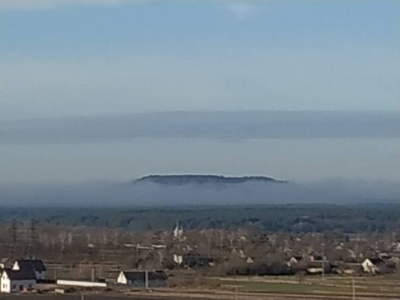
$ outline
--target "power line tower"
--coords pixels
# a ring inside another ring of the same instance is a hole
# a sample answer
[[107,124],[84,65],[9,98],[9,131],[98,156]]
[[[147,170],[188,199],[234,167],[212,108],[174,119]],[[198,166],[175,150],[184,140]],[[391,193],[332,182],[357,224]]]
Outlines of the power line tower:
[[31,259],[34,255],[34,249],[37,244],[38,236],[37,238],[36,227],[37,222],[35,219],[31,218],[30,222],[29,233],[29,242],[27,254]]
[[17,235],[17,220],[15,219],[13,219],[11,224],[9,228],[9,252],[8,257],[13,259],[16,253]]

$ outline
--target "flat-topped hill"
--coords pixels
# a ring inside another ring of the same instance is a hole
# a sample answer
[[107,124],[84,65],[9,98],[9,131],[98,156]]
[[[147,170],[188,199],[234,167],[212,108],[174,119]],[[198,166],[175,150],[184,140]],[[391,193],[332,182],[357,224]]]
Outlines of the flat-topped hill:
[[235,177],[231,176],[211,175],[154,175],[144,176],[134,181],[137,183],[152,183],[166,185],[184,185],[215,184],[219,185],[222,184],[229,184],[256,183],[281,183],[283,182],[270,177],[264,176],[251,176]]

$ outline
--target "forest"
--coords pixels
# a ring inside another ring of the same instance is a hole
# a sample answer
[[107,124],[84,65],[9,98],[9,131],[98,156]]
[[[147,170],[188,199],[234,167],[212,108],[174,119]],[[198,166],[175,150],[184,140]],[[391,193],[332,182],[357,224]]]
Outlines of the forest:
[[39,208],[10,208],[4,207],[0,209],[0,222],[3,223],[32,221],[41,226],[54,225],[120,228],[124,229],[141,231],[156,230],[171,230],[178,221],[186,230],[205,229],[223,229],[227,230],[254,227],[269,232],[308,233],[313,232],[367,233],[374,232],[389,232],[400,228],[400,206],[396,203],[366,203],[362,204],[340,205],[306,204],[292,205],[236,206],[193,207],[145,208],[60,208],[43,207]]

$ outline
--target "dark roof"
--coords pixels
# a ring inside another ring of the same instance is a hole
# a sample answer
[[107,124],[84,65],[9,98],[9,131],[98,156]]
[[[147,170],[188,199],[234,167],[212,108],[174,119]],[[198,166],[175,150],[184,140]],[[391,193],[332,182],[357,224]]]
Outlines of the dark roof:
[[[123,273],[127,280],[135,281],[145,281],[145,271],[143,270],[135,270],[131,271],[123,271]],[[148,280],[166,280],[167,276],[165,272],[161,270],[154,270],[150,271],[146,271],[148,272]]]
[[28,259],[30,260],[20,259],[22,260],[17,260],[19,268],[22,270],[23,269],[33,269],[33,270],[41,272],[46,271],[46,268],[42,260],[36,259]]
[[321,255],[315,255],[314,257],[314,261],[323,261],[324,259],[325,258]]
[[368,259],[372,262],[371,263],[375,265],[384,263],[382,259],[378,258],[370,258]]
[[297,260],[298,261],[300,261],[304,258],[301,256],[292,256],[288,259],[292,259],[293,258]]
[[6,273],[10,280],[36,280],[36,276],[33,270],[33,269],[26,268],[26,269],[15,270],[9,269],[5,269],[4,272]]
[[204,257],[197,253],[193,252],[183,255],[183,264],[189,267],[202,267],[207,266],[214,261],[214,259],[209,257]]

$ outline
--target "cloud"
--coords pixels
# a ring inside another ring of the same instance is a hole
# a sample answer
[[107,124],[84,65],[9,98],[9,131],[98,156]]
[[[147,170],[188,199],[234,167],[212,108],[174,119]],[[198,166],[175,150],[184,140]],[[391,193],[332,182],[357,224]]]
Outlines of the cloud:
[[236,19],[240,20],[244,20],[249,18],[254,15],[255,11],[256,13],[257,6],[253,4],[245,3],[234,3],[227,6],[228,11],[233,14]]

